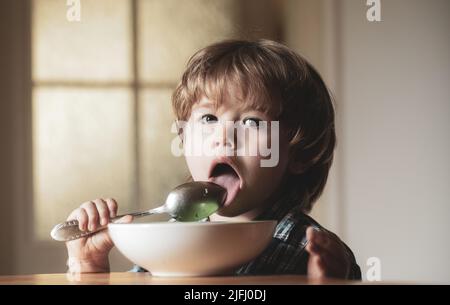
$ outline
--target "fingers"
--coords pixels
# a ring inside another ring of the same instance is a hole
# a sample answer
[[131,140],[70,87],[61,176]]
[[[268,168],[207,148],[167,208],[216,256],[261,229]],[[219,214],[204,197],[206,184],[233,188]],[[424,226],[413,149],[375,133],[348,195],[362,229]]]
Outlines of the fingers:
[[[323,236],[324,232],[314,232],[313,235],[315,236],[310,239],[306,249],[311,255],[320,255],[325,257],[329,259],[332,259],[341,264],[346,264],[349,258],[347,253],[342,244],[341,244],[326,236]],[[319,233],[323,235],[319,235]]]
[[329,253],[325,251],[319,254],[312,254],[310,257],[310,263],[309,265],[313,271],[313,275],[317,277],[332,277],[345,278],[347,274],[347,266],[346,264],[336,260],[336,258]]
[[315,276],[322,275],[338,277],[346,277],[350,264],[350,259],[346,250],[345,247],[337,236],[326,231],[318,231],[311,228],[308,228],[306,233],[308,241],[306,249],[310,254],[310,260],[309,265]]
[[77,220],[79,225],[78,226],[81,231],[86,231],[87,229],[88,221],[89,219],[87,214],[85,210],[81,207],[76,209],[68,216],[67,221],[73,220]]
[[100,216],[95,204],[93,201],[89,201],[82,204],[81,206],[86,212],[88,216],[88,230],[90,231],[94,231],[97,229],[99,221]]
[[128,223],[132,222],[133,218],[134,217],[130,215],[126,215],[122,217],[116,221],[114,222],[117,223]]
[[109,210],[110,218],[112,218],[116,216],[117,215],[118,205],[114,198],[108,198],[105,200]]
[[103,226],[107,225],[109,223],[110,215],[109,209],[105,200],[101,199],[96,199],[93,201],[96,206],[98,212],[100,225]]
[[342,255],[346,255],[346,251],[341,241],[337,236],[326,231],[319,231],[311,227],[307,228],[307,237],[308,241],[307,250],[312,253],[319,254],[323,252],[326,252],[333,256],[336,256],[337,259],[342,259]]
[[[80,207],[72,212],[69,216],[67,220],[71,220],[76,219],[79,223],[79,229],[83,231],[90,230],[88,231],[93,231],[97,230],[101,226],[106,226],[110,221],[110,217],[115,217],[117,212],[118,206],[116,201],[111,198],[106,199],[97,199],[83,203]],[[124,221],[128,221],[127,219]]]
[[314,256],[310,256],[308,263],[308,275],[309,277],[318,278],[322,278],[327,276],[326,271],[326,266],[324,260],[318,255],[312,255]]

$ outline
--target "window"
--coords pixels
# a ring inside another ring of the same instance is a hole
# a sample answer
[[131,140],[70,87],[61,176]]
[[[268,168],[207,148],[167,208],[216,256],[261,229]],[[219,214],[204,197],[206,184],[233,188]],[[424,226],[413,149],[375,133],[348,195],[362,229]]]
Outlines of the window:
[[32,0],[32,66],[33,92],[32,96],[34,224],[38,240],[46,240],[53,225],[65,219],[69,212],[85,201],[101,197],[113,197],[118,200],[121,212],[150,208],[162,203],[170,189],[186,180],[188,173],[183,159],[172,156],[169,145],[175,136],[170,129],[173,120],[170,97],[189,57],[198,49],[215,41],[236,36],[236,25],[239,19],[238,0],[226,1],[191,0],[81,0],[81,21],[69,22],[66,18],[67,8],[65,0]]

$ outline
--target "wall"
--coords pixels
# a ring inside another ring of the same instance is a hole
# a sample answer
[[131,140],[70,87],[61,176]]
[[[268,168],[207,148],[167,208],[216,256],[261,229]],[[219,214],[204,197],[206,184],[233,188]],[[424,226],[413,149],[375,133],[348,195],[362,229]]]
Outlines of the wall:
[[450,2],[443,0],[426,1],[414,0],[381,1],[381,22],[368,22],[366,18],[367,7],[365,1],[295,0],[286,1],[287,28],[285,34],[286,43],[306,56],[321,72],[336,98],[336,118],[338,141],[334,163],[324,195],[318,202],[313,215],[326,226],[334,230],[354,250],[364,275],[368,269],[366,262],[369,257],[375,256],[381,259],[382,280],[401,280],[450,282],[450,244],[447,234],[450,230],[448,219],[450,212],[449,197],[450,165],[448,159],[450,152],[450,90],[448,85],[450,78]]
[[[10,161],[13,154],[11,143],[12,139],[11,137],[13,129],[12,126],[12,114],[11,105],[8,101],[12,98],[13,93],[10,89],[11,84],[6,73],[0,73],[0,91],[2,94],[0,101],[0,166],[0,215],[12,215],[12,207],[9,203],[13,202],[13,196],[12,191],[13,185],[10,178],[13,172],[13,168]],[[13,250],[10,244],[13,238],[11,228],[13,224],[11,217],[2,217],[0,224],[0,244],[2,249],[0,252],[0,261],[5,263],[0,264],[0,274],[6,274],[11,273],[12,269],[11,263]],[[7,46],[3,47],[4,43],[12,39],[11,32],[7,30],[13,22],[11,14],[5,14],[5,10],[0,10],[0,43],[2,46],[0,49],[0,65],[2,71],[11,73],[13,68],[9,61],[10,50]]]
[[19,240],[26,240],[22,229],[29,212],[22,209],[21,203],[27,200],[27,188],[29,189],[29,177],[23,176],[24,168],[28,165],[26,155],[32,153],[24,148],[27,141],[26,131],[29,126],[27,119],[29,112],[24,102],[30,98],[30,64],[27,57],[29,46],[29,26],[28,1],[7,0],[0,3],[0,141],[1,145],[0,154],[0,214],[3,218],[0,222],[0,274],[14,274],[16,270]]
[[450,88],[450,2],[446,0],[421,1],[413,0],[382,1],[382,22],[370,23],[365,20],[364,4],[356,5],[354,0],[347,0],[342,3],[341,17],[342,91],[342,119],[343,173],[342,190],[346,207],[344,235],[357,251],[362,265],[369,256],[378,256],[382,261],[382,279],[402,279],[450,282],[450,245],[448,236],[450,211],[449,198],[450,164],[448,158],[450,154]]

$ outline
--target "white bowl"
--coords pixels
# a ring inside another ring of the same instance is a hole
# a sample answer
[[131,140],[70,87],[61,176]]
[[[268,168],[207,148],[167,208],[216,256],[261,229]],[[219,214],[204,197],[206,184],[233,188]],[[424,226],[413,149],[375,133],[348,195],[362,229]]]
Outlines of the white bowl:
[[230,222],[170,222],[146,223],[114,224],[108,225],[110,235],[114,243],[120,252],[132,262],[146,269],[156,276],[199,276],[225,274],[250,261],[261,253],[268,245],[273,235],[277,221],[268,221]]

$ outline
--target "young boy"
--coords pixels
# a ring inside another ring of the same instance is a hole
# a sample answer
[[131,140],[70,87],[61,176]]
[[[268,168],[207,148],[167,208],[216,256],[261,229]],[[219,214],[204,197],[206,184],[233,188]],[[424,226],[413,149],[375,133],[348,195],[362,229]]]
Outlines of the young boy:
[[[351,279],[361,279],[361,273],[351,250],[334,234],[326,230],[310,217],[306,215],[323,191],[332,161],[336,138],[335,133],[334,111],[330,95],[321,77],[307,61],[283,45],[269,40],[250,41],[230,40],[211,45],[197,52],[190,60],[181,81],[174,92],[172,101],[185,151],[185,158],[193,180],[198,181],[212,181],[226,188],[228,195],[223,207],[215,214],[210,217],[211,221],[230,221],[276,219],[278,223],[272,241],[260,256],[237,269],[236,274],[306,274],[312,277],[333,277]],[[85,238],[67,242],[69,270],[73,272],[109,272],[108,254],[113,244],[106,230]],[[117,211],[117,203],[112,199],[98,199],[84,203],[67,218],[77,219],[81,230],[91,230],[98,226],[107,224]],[[261,152],[271,144],[270,156]],[[122,221],[131,222],[131,216],[126,216]]]

